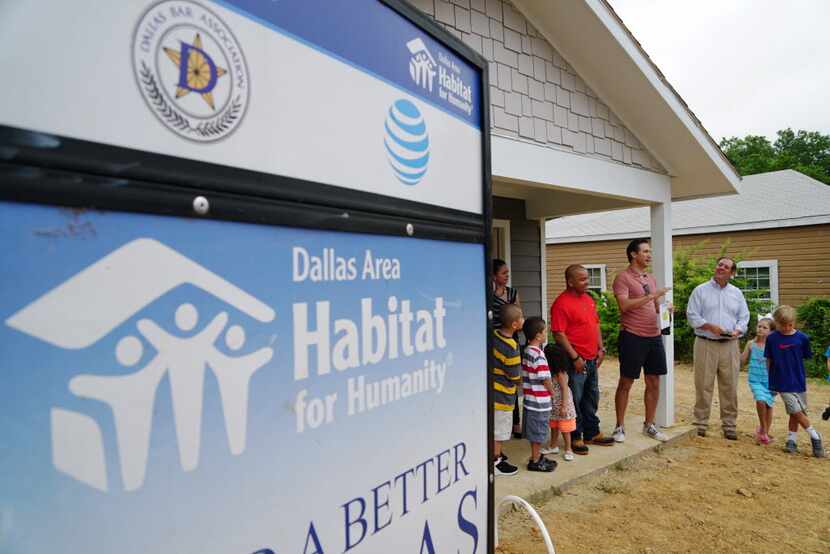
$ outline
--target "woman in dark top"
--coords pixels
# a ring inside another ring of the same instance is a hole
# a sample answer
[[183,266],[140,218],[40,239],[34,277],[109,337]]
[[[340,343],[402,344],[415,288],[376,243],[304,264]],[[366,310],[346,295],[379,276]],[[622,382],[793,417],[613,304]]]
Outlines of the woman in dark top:
[[[521,308],[517,289],[507,286],[509,280],[510,272],[508,267],[505,261],[500,259],[493,259],[492,264],[492,284],[493,288],[492,301],[490,308],[492,312],[492,329],[496,329],[501,327],[501,308],[506,304],[516,304]],[[518,401],[514,403],[513,420],[513,430],[515,438],[521,438],[521,430],[519,406]],[[517,387],[517,397],[519,387]]]
[[500,259],[493,259],[492,264],[492,280],[493,292],[491,308],[493,316],[492,323],[492,328],[495,329],[501,327],[501,309],[504,304],[515,304],[520,305],[517,289],[507,286],[510,274],[509,269],[505,261]]

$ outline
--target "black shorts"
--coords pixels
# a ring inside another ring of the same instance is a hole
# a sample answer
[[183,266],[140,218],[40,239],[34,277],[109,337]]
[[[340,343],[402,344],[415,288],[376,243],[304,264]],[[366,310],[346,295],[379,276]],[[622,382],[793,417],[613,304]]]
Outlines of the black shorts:
[[633,379],[639,379],[641,367],[646,375],[663,375],[667,374],[666,355],[663,343],[662,335],[651,337],[642,337],[621,329],[619,336],[618,346],[620,363],[620,372],[621,376]]

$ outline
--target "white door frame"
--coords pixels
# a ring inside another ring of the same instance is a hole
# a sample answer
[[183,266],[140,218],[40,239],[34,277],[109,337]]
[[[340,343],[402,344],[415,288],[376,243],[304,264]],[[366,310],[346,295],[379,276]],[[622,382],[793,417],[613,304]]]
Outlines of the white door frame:
[[[492,221],[492,227],[497,228],[502,230],[502,234],[504,241],[504,260],[507,264],[508,268],[511,268],[510,232],[510,221],[505,219],[494,219]],[[507,284],[510,285],[512,281],[512,275]]]

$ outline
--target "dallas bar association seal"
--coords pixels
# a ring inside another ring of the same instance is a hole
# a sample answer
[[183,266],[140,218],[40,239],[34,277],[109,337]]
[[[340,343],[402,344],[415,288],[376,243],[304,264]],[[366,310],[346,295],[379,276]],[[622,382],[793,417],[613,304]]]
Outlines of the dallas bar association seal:
[[133,66],[137,84],[148,106],[164,125],[179,136],[198,142],[216,141],[232,133],[239,125],[245,114],[249,100],[249,75],[241,47],[228,26],[213,12],[197,3],[186,0],[163,0],[150,7],[137,24],[133,38]]

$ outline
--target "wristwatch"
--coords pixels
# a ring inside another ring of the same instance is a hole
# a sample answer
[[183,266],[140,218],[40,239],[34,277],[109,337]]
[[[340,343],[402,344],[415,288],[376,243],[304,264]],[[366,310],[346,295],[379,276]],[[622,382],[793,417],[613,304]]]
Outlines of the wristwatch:
[[577,356],[573,358],[571,358],[571,361],[574,362],[581,358],[582,356],[578,354],[577,355]]

